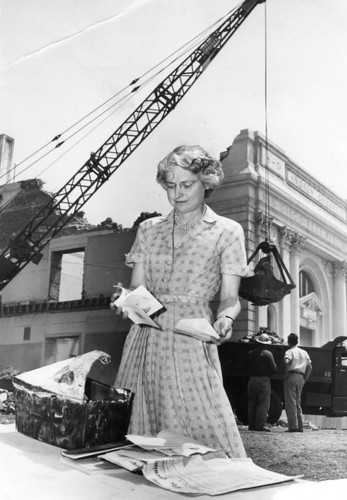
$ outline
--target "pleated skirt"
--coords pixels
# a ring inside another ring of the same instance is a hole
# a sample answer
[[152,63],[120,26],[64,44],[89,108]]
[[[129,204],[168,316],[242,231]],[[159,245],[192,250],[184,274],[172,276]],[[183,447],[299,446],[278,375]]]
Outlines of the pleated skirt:
[[161,329],[144,326],[133,325],[127,337],[116,381],[116,386],[131,390],[135,395],[128,433],[144,435],[155,435],[162,430],[170,430],[194,439],[205,445],[215,449],[226,451],[231,457],[242,458],[246,456],[243,444],[235,420],[233,412],[223,386],[220,363],[216,344],[199,341],[194,338],[173,332],[173,327],[180,318],[206,317],[211,321],[211,314],[206,304],[174,302],[166,304],[166,310],[155,319]]

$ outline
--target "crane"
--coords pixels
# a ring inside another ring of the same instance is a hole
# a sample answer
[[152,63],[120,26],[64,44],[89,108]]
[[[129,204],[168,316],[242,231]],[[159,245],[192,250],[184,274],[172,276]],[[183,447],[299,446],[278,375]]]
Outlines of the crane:
[[87,160],[62,188],[37,212],[29,223],[10,240],[0,255],[0,291],[30,262],[38,265],[42,256],[42,250],[93,195],[110,177],[177,105],[257,5],[267,0],[246,0],[236,9],[189,55],[160,83],[156,87],[116,130]]

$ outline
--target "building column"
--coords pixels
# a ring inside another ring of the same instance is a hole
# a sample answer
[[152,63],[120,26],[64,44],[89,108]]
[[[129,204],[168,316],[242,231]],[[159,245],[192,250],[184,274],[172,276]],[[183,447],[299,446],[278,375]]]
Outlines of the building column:
[[291,322],[290,326],[291,332],[296,333],[300,337],[300,305],[299,282],[300,260],[300,255],[304,246],[305,239],[297,233],[293,233],[291,237],[290,254],[290,273],[293,280],[297,286],[292,290],[291,294],[291,304],[290,308],[291,312]]
[[[282,338],[286,339],[291,332],[291,298],[293,291],[287,295],[280,301],[278,305],[279,311],[279,331],[277,332]],[[298,284],[295,280],[291,274],[290,269],[290,245],[292,232],[286,227],[288,226],[284,226],[279,229],[279,251],[283,261],[288,271],[297,285],[298,288]]]
[[333,262],[333,337],[342,336],[347,336],[347,322],[346,299],[347,296],[346,291],[346,273],[347,265],[346,261],[340,262]]

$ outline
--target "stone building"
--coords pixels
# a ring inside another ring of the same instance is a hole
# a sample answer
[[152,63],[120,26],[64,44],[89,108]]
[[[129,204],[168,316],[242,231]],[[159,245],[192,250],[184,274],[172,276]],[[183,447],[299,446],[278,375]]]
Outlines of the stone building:
[[338,336],[347,336],[347,304],[346,281],[347,241],[347,203],[326,187],[323,182],[311,176],[290,158],[276,145],[266,140],[261,134],[246,129],[241,131],[227,150],[221,154],[225,177],[222,187],[215,192],[209,203],[213,209],[221,215],[233,218],[241,223],[245,231],[247,249],[249,256],[266,235],[276,246],[296,286],[294,290],[280,301],[266,306],[256,307],[244,301],[241,315],[237,322],[236,338],[240,338],[246,332],[255,332],[262,326],[269,328],[285,338],[292,331],[299,335],[301,345],[320,346]]

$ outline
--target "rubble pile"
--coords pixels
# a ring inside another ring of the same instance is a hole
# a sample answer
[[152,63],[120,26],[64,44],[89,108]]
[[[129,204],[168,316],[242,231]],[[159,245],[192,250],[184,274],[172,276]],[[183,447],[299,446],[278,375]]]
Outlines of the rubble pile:
[[15,414],[15,404],[14,393],[8,391],[4,389],[0,389],[0,413],[3,414]]
[[6,366],[3,370],[0,371],[0,424],[6,424],[14,422],[15,414],[15,402],[14,389],[12,381],[13,377],[19,374],[19,370],[17,370],[10,366]]
[[14,388],[13,385],[12,380],[14,376],[18,375],[21,372],[11,366],[6,366],[4,369],[0,370],[0,390],[5,389],[12,392]]

